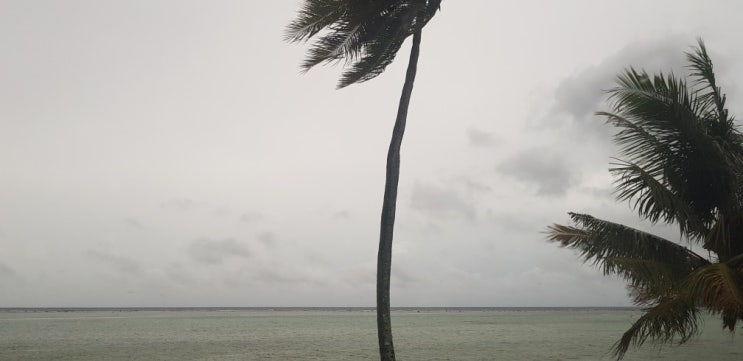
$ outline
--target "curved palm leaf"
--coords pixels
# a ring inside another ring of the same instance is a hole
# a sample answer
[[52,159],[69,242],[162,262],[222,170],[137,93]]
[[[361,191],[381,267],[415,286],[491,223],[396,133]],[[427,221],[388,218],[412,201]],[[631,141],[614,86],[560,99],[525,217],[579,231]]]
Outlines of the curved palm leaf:
[[296,19],[286,28],[285,40],[292,42],[305,41],[319,35],[318,40],[312,44],[301,67],[306,71],[319,64],[345,60],[347,67],[338,84],[339,88],[372,79],[383,72],[386,67],[392,62],[405,39],[419,30],[432,18],[439,7],[441,0],[306,0]]
[[619,275],[628,280],[629,284],[630,295],[636,305],[640,305],[647,306],[655,303],[659,299],[666,297],[670,297],[676,294],[679,288],[683,283],[685,275],[674,272],[674,267],[664,262],[627,258],[609,258],[604,261],[604,267],[610,272],[605,272]]
[[643,167],[634,163],[618,161],[609,171],[617,176],[615,183],[617,199],[621,201],[629,201],[635,209],[647,219],[652,222],[662,221],[666,223],[678,222],[681,233],[687,235],[693,239],[698,239],[708,232],[707,226],[704,221],[698,218],[696,212],[683,201],[673,190],[669,189],[669,184],[653,174],[659,171],[653,167]]
[[570,213],[571,218],[579,227],[573,227],[556,224],[548,228],[548,240],[560,242],[562,246],[577,249],[585,261],[601,267],[605,275],[619,275],[629,282],[630,293],[635,303],[639,305],[655,304],[659,299],[675,295],[687,276],[699,267],[709,264],[707,260],[682,246],[657,236],[618,224],[595,218],[589,215]]
[[[596,218],[589,215],[569,212],[570,217],[579,227],[572,227],[554,224],[548,228],[548,240],[560,242],[563,246],[579,250],[583,259],[603,266],[606,259],[625,258],[640,260],[651,260],[669,264],[674,266],[674,270],[682,270],[689,272],[703,265],[710,264],[707,260],[688,249],[678,244],[665,239],[630,227]],[[615,273],[609,268],[604,267],[605,273]]]
[[732,268],[724,263],[717,263],[702,267],[691,274],[689,278],[689,292],[699,304],[714,313],[723,315],[723,327],[728,329],[732,332],[738,319],[743,319],[743,294],[740,287],[743,286],[743,272]]
[[699,313],[694,304],[687,297],[669,297],[660,300],[655,306],[645,309],[643,314],[622,336],[613,347],[614,353],[617,359],[622,359],[628,350],[630,346],[638,347],[650,340],[654,342],[665,343],[673,342],[675,337],[679,337],[678,344],[684,343],[698,333]]
[[692,52],[686,52],[687,58],[690,64],[689,68],[692,70],[691,75],[696,78],[697,84],[702,86],[708,92],[700,96],[700,100],[704,103],[704,108],[709,109],[707,113],[721,126],[716,129],[718,135],[724,135],[734,130],[733,119],[728,117],[729,112],[725,107],[726,97],[717,85],[712,62],[707,52],[706,47],[701,39],[699,39],[697,48]]

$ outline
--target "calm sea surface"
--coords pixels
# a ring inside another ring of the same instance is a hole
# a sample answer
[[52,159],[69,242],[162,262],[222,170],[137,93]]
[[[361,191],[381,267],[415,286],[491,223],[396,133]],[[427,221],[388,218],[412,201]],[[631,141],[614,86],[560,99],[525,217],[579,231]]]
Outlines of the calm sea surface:
[[[143,361],[232,360],[377,360],[375,316],[373,311],[361,309],[189,309],[127,310],[100,309],[92,310],[0,310],[0,360],[67,360],[74,361],[139,360]],[[393,329],[398,360],[611,360],[608,350],[641,312],[627,309],[407,309],[393,311]],[[646,347],[630,351],[624,360],[743,360],[743,339],[722,331],[718,319],[707,318],[700,337],[682,346]]]

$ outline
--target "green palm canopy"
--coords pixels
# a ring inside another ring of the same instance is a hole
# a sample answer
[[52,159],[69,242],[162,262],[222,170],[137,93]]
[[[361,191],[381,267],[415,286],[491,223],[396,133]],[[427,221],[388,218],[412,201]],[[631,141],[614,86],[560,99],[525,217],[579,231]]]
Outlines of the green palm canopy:
[[[720,316],[723,328],[732,332],[743,317],[743,138],[726,106],[726,98],[717,83],[712,63],[701,39],[697,47],[687,55],[691,77],[683,79],[670,74],[653,75],[630,68],[618,77],[616,87],[608,92],[613,111],[597,113],[618,129],[613,141],[620,147],[620,156],[609,170],[614,175],[617,200],[629,202],[641,217],[652,222],[672,223],[678,225],[682,240],[680,244],[651,234],[584,214],[569,213],[574,225],[553,225],[548,228],[548,239],[579,251],[582,259],[600,267],[606,275],[619,275],[628,281],[631,296],[636,304],[644,307],[643,315],[631,326],[614,346],[615,355],[621,360],[631,345],[638,346],[648,341],[660,343],[684,343],[697,333],[700,311],[707,311]],[[709,257],[702,257],[683,245],[698,244],[708,251]]]

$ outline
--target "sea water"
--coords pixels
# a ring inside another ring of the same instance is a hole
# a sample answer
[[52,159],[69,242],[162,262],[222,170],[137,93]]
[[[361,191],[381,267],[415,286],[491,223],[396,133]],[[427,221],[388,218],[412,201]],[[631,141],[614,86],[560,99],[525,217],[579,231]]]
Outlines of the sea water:
[[[374,310],[364,309],[106,309],[83,310],[18,309],[0,311],[0,361],[37,360],[102,361],[110,360],[173,361],[203,360],[215,361],[276,360],[378,360]],[[611,360],[610,347],[642,312],[631,309],[397,309],[392,315],[395,346],[398,360],[409,361],[462,360]],[[702,326],[703,334],[684,345],[656,347],[650,345],[630,350],[624,360],[743,360],[743,340],[722,330],[719,319],[708,316]]]

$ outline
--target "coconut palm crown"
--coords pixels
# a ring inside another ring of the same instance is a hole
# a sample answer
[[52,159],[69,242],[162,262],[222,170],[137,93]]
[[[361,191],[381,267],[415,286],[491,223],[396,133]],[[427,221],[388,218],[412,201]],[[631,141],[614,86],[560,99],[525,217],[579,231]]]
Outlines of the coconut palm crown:
[[305,0],[295,20],[288,25],[285,35],[285,40],[292,42],[306,41],[317,36],[318,38],[310,47],[302,67],[306,71],[319,64],[324,64],[344,60],[346,68],[338,84],[339,88],[372,79],[383,72],[387,65],[391,64],[405,39],[424,27],[439,8],[441,0]]
[[[743,318],[743,138],[726,106],[726,98],[717,83],[711,61],[703,42],[699,40],[698,47],[686,54],[690,73],[688,80],[665,74],[650,75],[630,67],[617,78],[617,86],[609,91],[612,112],[597,112],[618,129],[614,139],[620,150],[620,156],[609,170],[615,177],[615,192],[619,201],[628,201],[641,217],[652,222],[672,223],[678,225],[682,243],[676,243],[652,234],[584,214],[569,213],[574,224],[570,226],[556,224],[548,227],[548,239],[578,251],[582,259],[600,267],[606,275],[618,275],[627,280],[633,302],[644,307],[643,313],[615,344],[613,350],[618,359],[622,358],[631,346],[639,346],[648,341],[659,343],[686,342],[697,333],[702,310],[721,316],[722,328],[734,332],[737,322]],[[707,251],[707,258],[690,250],[694,243]]]

